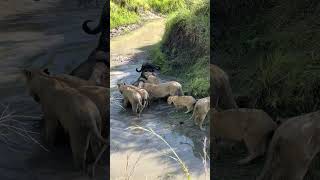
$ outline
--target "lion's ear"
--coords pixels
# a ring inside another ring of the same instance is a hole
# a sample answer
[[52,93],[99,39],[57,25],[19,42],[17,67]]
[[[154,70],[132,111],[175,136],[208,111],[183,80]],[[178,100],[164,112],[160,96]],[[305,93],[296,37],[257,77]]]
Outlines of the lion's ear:
[[31,79],[32,77],[32,72],[30,70],[24,69],[22,71],[24,76],[28,79]]
[[48,75],[50,75],[50,73],[48,69],[49,68],[47,68],[43,70],[44,73]]

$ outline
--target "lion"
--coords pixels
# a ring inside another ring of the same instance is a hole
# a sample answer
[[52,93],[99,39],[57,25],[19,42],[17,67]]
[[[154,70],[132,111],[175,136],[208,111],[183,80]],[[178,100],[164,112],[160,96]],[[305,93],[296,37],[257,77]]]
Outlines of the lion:
[[215,139],[220,138],[226,140],[240,141],[244,141],[249,153],[247,157],[243,159],[238,162],[240,164],[246,164],[258,157],[264,155],[269,141],[277,127],[277,124],[273,120],[267,113],[262,110],[256,109],[249,109],[245,108],[233,109],[226,110],[219,112],[214,108],[210,112],[210,129],[213,133],[213,136]]
[[229,81],[228,75],[221,69],[217,66],[213,64],[210,64],[210,78],[211,76],[210,82],[211,86],[210,88],[212,100],[213,102],[211,106],[212,107],[224,109],[229,109],[238,108],[233,96],[231,87]]
[[144,82],[152,84],[158,84],[160,83],[160,79],[158,78],[154,72],[142,72],[138,79],[134,82],[131,84],[138,87],[140,82]]
[[193,113],[190,119],[193,119],[195,124],[195,125],[199,125],[201,131],[202,130],[206,130],[203,127],[203,123],[206,117],[208,112],[210,109],[210,97],[206,97],[206,98],[199,99],[195,104],[194,106]]
[[139,77],[145,79],[145,82],[153,84],[159,84],[160,82],[160,81],[155,74],[156,73],[150,72],[143,72],[141,76]]
[[43,73],[47,74],[49,78],[50,77],[53,78],[59,81],[62,86],[66,87],[71,87],[76,89],[81,93],[85,95],[91,99],[97,106],[100,112],[102,119],[102,131],[103,137],[106,137],[107,133],[106,133],[107,117],[109,113],[107,112],[109,109],[109,89],[104,87],[99,86],[95,86],[93,82],[84,80],[76,77],[65,74],[55,75],[56,76],[51,76],[49,71],[47,70],[49,69],[45,69],[44,68]]
[[140,82],[138,87],[141,88],[145,89],[149,94],[150,95],[150,99],[154,99],[165,98],[169,96],[173,96],[175,95],[182,96],[184,95],[181,84],[175,81],[171,81],[163,83],[157,84],[152,84],[141,81]]
[[144,108],[148,106],[149,104],[149,94],[145,89],[139,88],[133,85],[128,85],[127,86],[124,82],[123,85],[126,85],[126,86],[135,90],[141,95],[142,99],[142,104],[144,107]]
[[107,67],[104,63],[98,62],[94,65],[93,71],[88,81],[92,83],[94,83],[98,86],[109,87],[110,80],[109,79],[109,72]]
[[96,85],[95,82],[82,79],[75,76],[73,76],[66,74],[50,75],[51,74],[47,72],[48,75],[53,78],[59,81],[66,83],[71,87],[76,88],[82,86],[92,86]]
[[142,98],[139,92],[136,90],[123,84],[119,84],[119,82],[117,85],[120,92],[123,95],[124,99],[124,107],[128,107],[128,104],[129,102],[132,108],[133,113],[140,116],[140,114],[144,108],[144,107],[142,104]]
[[[75,167],[84,170],[86,169],[86,156],[89,145],[90,139],[96,139],[105,146],[109,146],[107,142],[100,134],[101,124],[101,118],[100,113],[97,107],[90,99],[73,88],[62,86],[61,83],[41,71],[31,70],[22,70],[26,80],[26,85],[30,95],[41,104],[44,115],[46,136],[45,139],[48,144],[53,144],[54,139],[56,136],[56,129],[60,123],[64,129],[68,134],[70,138],[70,141],[73,157]],[[93,163],[93,170],[95,166]],[[105,147],[102,150],[104,151]]]
[[265,163],[261,173],[257,180],[280,180],[284,179],[297,180],[303,180],[308,170],[310,164],[315,157],[320,151],[320,111],[316,111],[310,113],[290,118],[281,124],[275,132],[269,146]]
[[167,102],[170,106],[173,102],[174,106],[178,109],[182,109],[180,108],[186,107],[187,109],[186,114],[192,111],[196,102],[195,98],[194,98],[191,96],[169,96],[167,100]]

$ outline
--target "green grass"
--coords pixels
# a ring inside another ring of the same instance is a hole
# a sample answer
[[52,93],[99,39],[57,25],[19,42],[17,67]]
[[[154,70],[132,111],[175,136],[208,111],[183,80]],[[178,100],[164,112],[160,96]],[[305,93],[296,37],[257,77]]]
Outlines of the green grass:
[[110,2],[110,21],[110,25],[111,29],[119,26],[131,24],[138,23],[140,20],[140,18],[138,14],[133,11],[130,11],[125,8],[123,8],[112,2]]
[[196,97],[204,97],[209,95],[209,58],[209,1],[195,1],[188,9],[183,8],[173,13],[168,16],[164,35],[161,43],[152,50],[151,55],[153,58],[153,62],[162,68],[162,73],[169,75],[174,76],[183,83],[184,91],[188,91],[192,95]]
[[141,16],[140,18],[139,12],[144,11],[151,11],[163,14],[169,14],[181,9],[186,8],[186,1],[184,0],[112,0],[110,3],[111,10],[110,14],[111,28],[114,28],[119,26],[137,23],[141,20]]

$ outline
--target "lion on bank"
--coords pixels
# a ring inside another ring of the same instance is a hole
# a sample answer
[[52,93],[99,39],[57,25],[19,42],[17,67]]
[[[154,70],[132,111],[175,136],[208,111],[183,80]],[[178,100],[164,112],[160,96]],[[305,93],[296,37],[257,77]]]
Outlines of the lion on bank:
[[188,110],[184,113],[188,113],[192,111],[196,102],[196,100],[191,96],[169,96],[167,100],[167,102],[170,106],[173,102],[174,106],[178,109],[182,109],[180,108],[186,107],[187,109]]
[[224,109],[229,109],[238,108],[233,96],[231,87],[229,81],[228,75],[221,69],[217,66],[213,64],[210,64],[210,78],[211,76],[210,82],[211,86],[210,87],[211,96],[213,101],[211,107],[219,108]]
[[124,107],[128,107],[129,103],[131,104],[132,110],[134,114],[140,115],[140,114],[144,108],[144,107],[142,104],[142,98],[139,92],[134,89],[127,86],[128,85],[121,84],[117,84],[120,92],[122,94],[124,98],[124,103],[123,101]]
[[[86,170],[87,163],[86,162],[86,156],[89,145],[91,139],[96,139],[106,147],[108,144],[106,140],[100,135],[101,123],[101,118],[100,113],[96,105],[87,97],[78,92],[76,89],[62,86],[58,81],[50,77],[46,74],[40,71],[34,71],[24,70],[23,73],[26,79],[26,83],[30,94],[35,100],[41,104],[44,115],[46,136],[44,137],[49,144],[53,144],[54,139],[56,136],[56,129],[60,123],[64,129],[69,134],[74,163],[76,168],[81,168],[82,170]],[[93,164],[93,170],[96,164]]]
[[195,104],[194,106],[193,113],[191,117],[194,121],[195,125],[199,125],[200,129],[203,130],[204,130],[203,125],[203,123],[206,117],[208,112],[210,109],[210,97],[206,97],[206,98],[199,99]]
[[308,170],[310,164],[315,157],[320,151],[320,111],[314,112],[290,118],[283,123],[279,127],[275,132],[269,147],[266,161],[263,169],[260,175],[256,180],[281,180],[285,179],[292,180],[303,180]]
[[141,81],[139,84],[139,88],[143,88],[144,89],[149,93],[150,97],[150,99],[155,99],[164,98],[170,96],[176,96],[174,95],[182,96],[184,95],[181,84],[175,81],[171,81],[163,83],[157,84],[152,84]]
[[262,110],[241,108],[239,109],[234,109],[226,110],[219,112],[214,109],[211,110],[210,115],[210,130],[213,131],[214,138],[220,138],[225,140],[244,141],[245,144],[250,154],[245,158],[239,161],[240,164],[244,164],[248,163],[257,157],[262,155],[266,152],[267,145],[277,127],[277,125],[267,113]]

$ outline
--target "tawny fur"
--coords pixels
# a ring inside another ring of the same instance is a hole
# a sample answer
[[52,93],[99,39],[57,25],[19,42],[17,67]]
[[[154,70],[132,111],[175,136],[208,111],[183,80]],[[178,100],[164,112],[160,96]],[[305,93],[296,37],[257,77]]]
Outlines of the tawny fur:
[[58,81],[39,71],[34,71],[24,70],[23,72],[26,78],[26,83],[30,94],[34,99],[38,99],[44,113],[45,125],[45,139],[48,144],[53,144],[54,139],[56,136],[56,129],[60,123],[64,129],[69,134],[74,163],[76,168],[86,169],[86,157],[90,139],[95,138],[103,144],[108,145],[107,141],[100,135],[101,125],[101,118],[100,113],[96,105],[87,97],[81,94],[80,92],[73,88],[67,87],[63,87]]
[[73,76],[66,74],[61,74],[57,75],[51,75],[51,77],[55,78],[55,79],[60,81],[63,82],[67,83],[70,87],[76,88],[82,86],[92,86],[96,85],[95,82],[82,79],[75,76]]
[[191,119],[193,119],[195,124],[199,126],[201,130],[204,130],[203,125],[203,123],[210,109],[210,97],[206,97],[206,98],[199,99],[194,106],[193,113],[191,117]]
[[121,94],[123,95],[124,101],[123,100],[124,107],[128,107],[129,102],[132,108],[133,113],[139,115],[142,111],[144,107],[143,108],[142,102],[142,98],[139,92],[134,89],[129,87],[126,85],[122,84],[118,84],[118,88]]
[[108,68],[104,63],[100,62],[99,62],[94,66],[93,71],[88,81],[98,86],[109,87],[109,73]]
[[179,96],[183,96],[183,92],[181,84],[175,81],[171,81],[169,82],[168,82],[157,84],[143,83],[142,81],[139,85],[139,87],[145,89],[149,93],[150,99],[155,99],[164,98],[170,96],[178,95]]
[[213,101],[211,107],[214,107],[222,109],[227,109],[238,108],[233,96],[231,87],[229,81],[228,75],[220,68],[214,64],[210,64],[210,85],[211,83],[210,89],[212,100]]
[[254,159],[259,156],[264,155],[267,147],[266,147],[273,133],[277,127],[277,125],[267,113],[262,110],[241,108],[239,109],[234,109],[226,110],[218,112],[214,109],[211,110],[210,115],[210,131],[212,131],[215,138],[220,138],[226,140],[240,141],[244,141],[249,153],[247,157],[239,161],[240,164],[244,164],[248,163]]
[[107,117],[109,113],[107,110],[109,109],[109,89],[104,87],[91,85],[93,84],[88,81],[84,80],[83,80],[79,78],[65,74],[59,74],[61,75],[51,76],[50,77],[55,79],[62,83],[63,83],[67,86],[74,88],[78,90],[83,94],[90,98],[97,106],[101,114],[102,120],[102,131],[103,137],[106,137],[106,131]]
[[269,147],[264,167],[260,175],[256,180],[281,180],[285,179],[292,180],[303,180],[308,170],[310,164],[315,157],[320,151],[320,111],[314,112],[295,117],[289,118],[282,124],[279,127],[275,132]]
[[131,88],[139,92],[142,98],[142,104],[144,107],[144,108],[148,106],[149,104],[149,94],[145,89],[139,88],[133,85],[127,85],[127,87]]
[[147,78],[145,82],[148,83],[155,84],[159,84],[160,82],[160,81],[157,77],[153,72],[143,72],[144,76]]
[[184,113],[188,113],[192,111],[196,102],[196,100],[191,96],[169,96],[167,100],[167,102],[169,105],[173,103],[175,107],[175,108],[180,109],[186,107],[187,109],[188,110]]

